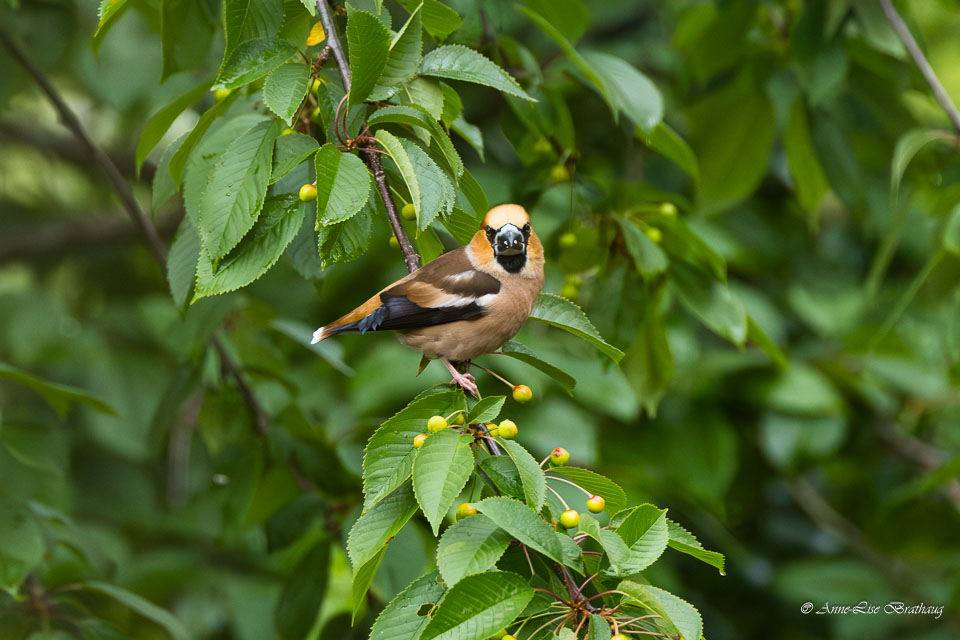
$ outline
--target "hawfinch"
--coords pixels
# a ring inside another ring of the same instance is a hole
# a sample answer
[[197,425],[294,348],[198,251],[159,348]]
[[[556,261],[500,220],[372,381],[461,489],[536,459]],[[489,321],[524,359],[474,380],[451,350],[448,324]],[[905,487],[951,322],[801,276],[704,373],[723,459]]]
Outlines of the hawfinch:
[[[520,205],[506,204],[491,209],[485,216],[480,229],[467,246],[445,253],[416,271],[386,287],[359,307],[313,333],[313,344],[339,333],[397,330],[399,341],[433,359],[440,359],[451,373],[454,383],[474,395],[479,395],[474,378],[469,373],[469,361],[477,356],[497,350],[517,333],[531,312],[544,282],[544,258],[542,245],[532,228],[528,214]],[[467,373],[459,373],[458,365],[466,364]]]

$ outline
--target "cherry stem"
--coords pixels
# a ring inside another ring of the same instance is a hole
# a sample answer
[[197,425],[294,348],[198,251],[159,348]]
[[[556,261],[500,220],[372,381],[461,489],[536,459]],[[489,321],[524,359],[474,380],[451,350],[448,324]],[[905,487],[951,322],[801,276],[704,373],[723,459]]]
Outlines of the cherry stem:
[[555,593],[549,590],[541,588],[534,587],[533,590],[539,592],[549,595],[556,599],[558,602],[568,606],[571,604]]
[[528,563],[531,573],[531,578],[536,575],[529,553],[527,549],[526,545],[522,545],[523,551]]
[[593,574],[583,582],[577,590],[577,597],[581,596],[583,590],[588,583],[595,578],[599,574]]
[[559,477],[545,474],[546,478],[557,480],[559,481],[575,487],[579,489],[583,492],[589,497],[593,497],[593,494],[592,494],[581,486],[572,481]]
[[569,511],[569,506],[560,494],[556,492],[553,488],[546,484],[546,488],[554,494],[560,501],[565,509]]
[[550,454],[548,454],[539,464],[540,467],[543,468],[544,464],[549,460],[550,456]]
[[585,600],[588,602],[600,597],[607,595],[614,594],[619,594],[625,596],[629,598],[629,594],[619,590],[608,590],[595,595]]
[[501,376],[489,369],[474,362],[471,364],[489,373],[507,385],[512,389],[516,386]]

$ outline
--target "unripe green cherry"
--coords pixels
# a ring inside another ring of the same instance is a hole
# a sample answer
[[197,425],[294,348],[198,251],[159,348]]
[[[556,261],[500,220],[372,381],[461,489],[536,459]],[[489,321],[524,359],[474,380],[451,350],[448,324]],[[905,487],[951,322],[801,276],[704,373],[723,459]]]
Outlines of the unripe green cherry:
[[543,137],[541,137],[534,143],[533,150],[536,153],[542,155],[549,154],[553,149],[550,141]]
[[475,515],[479,512],[477,509],[468,503],[462,503],[458,508],[456,514],[456,519],[459,520],[471,516]]
[[312,184],[304,184],[300,189],[299,193],[299,197],[302,202],[312,202],[316,200],[318,196],[318,192],[316,187]]
[[566,166],[562,165],[556,165],[551,169],[550,174],[551,181],[555,183],[564,183],[569,181],[571,177],[570,173]]
[[611,640],[628,640],[628,638],[627,637],[619,633],[611,637]]
[[551,453],[549,458],[550,462],[553,466],[565,466],[569,460],[570,455],[568,451],[561,447],[556,447]]
[[569,283],[564,285],[561,289],[561,296],[568,299],[576,299],[579,293],[579,287]]
[[428,434],[420,434],[414,437],[413,444],[414,448],[419,449],[423,445],[424,441],[428,438]]
[[446,420],[443,416],[435,415],[428,420],[427,426],[429,433],[435,433],[447,428],[448,425]]
[[458,412],[451,418],[450,423],[458,426],[463,425],[465,421],[465,414],[462,412]]
[[322,119],[320,107],[319,106],[313,108],[310,113],[310,120],[315,123],[320,124],[322,123]]
[[311,89],[312,92],[315,93],[317,92],[323,81],[319,78],[314,78],[312,82]]
[[563,248],[570,248],[576,245],[578,241],[576,234],[572,232],[566,232],[560,236],[558,241],[560,246]]
[[514,636],[509,634],[505,634],[501,639],[502,640],[516,640],[518,639]]
[[215,90],[214,93],[215,101],[220,102],[226,98],[232,93],[232,89],[221,88]]
[[526,385],[518,385],[514,387],[512,395],[514,400],[519,403],[525,403],[531,400],[533,395],[531,389]]
[[504,628],[489,637],[493,640],[503,640],[503,638],[507,637],[509,632]]
[[401,209],[401,216],[404,220],[411,221],[416,219],[416,209],[413,203],[405,203]]
[[560,524],[565,528],[570,529],[578,526],[580,518],[580,516],[578,512],[572,509],[568,509],[561,514],[560,519]]
[[487,426],[487,431],[491,436],[495,436],[499,435],[499,426],[494,423],[487,423],[486,428]]
[[586,502],[587,509],[592,513],[599,513],[603,511],[605,507],[605,500],[601,496],[597,495],[592,495]]
[[570,284],[576,287],[580,287],[583,283],[583,279],[580,275],[575,273],[571,273],[566,275],[564,280],[566,284]]
[[395,236],[391,235],[389,238],[388,242],[389,246],[395,249],[399,249],[400,246],[399,242]]
[[509,419],[505,419],[497,427],[498,434],[501,438],[508,439],[512,439],[517,435],[518,429],[515,423]]
[[288,128],[283,129],[280,134],[280,136],[286,136],[295,133],[294,129],[288,127]]
[[645,231],[645,235],[652,241],[659,244],[662,240],[662,233],[659,228],[651,227]]
[[673,203],[669,202],[663,202],[660,207],[660,214],[667,216],[675,216],[677,213],[677,208]]

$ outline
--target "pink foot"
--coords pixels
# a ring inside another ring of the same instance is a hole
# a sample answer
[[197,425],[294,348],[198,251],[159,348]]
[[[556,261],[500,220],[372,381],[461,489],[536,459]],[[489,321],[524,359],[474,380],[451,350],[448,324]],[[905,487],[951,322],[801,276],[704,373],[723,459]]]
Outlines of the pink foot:
[[470,373],[460,374],[457,370],[448,360],[444,359],[442,361],[452,376],[451,384],[456,384],[465,391],[479,398],[480,397],[479,390],[475,383],[475,379]]

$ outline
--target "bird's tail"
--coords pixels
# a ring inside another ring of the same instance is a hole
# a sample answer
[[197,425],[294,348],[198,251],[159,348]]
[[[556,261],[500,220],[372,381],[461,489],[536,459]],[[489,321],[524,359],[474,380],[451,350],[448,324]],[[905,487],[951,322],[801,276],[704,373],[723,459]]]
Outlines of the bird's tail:
[[310,344],[315,344],[333,335],[333,333],[328,326],[318,328],[314,333]]

